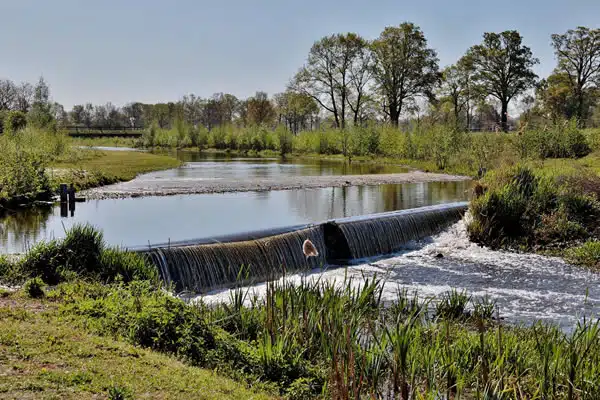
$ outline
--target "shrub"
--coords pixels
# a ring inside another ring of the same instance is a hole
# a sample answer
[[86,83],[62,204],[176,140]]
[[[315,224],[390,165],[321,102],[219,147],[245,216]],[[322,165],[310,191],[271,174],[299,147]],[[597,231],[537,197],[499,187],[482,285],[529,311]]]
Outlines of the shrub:
[[2,255],[0,255],[0,280],[2,280],[2,278],[6,278],[9,275],[13,268],[13,264],[6,256]]
[[62,245],[56,239],[48,242],[39,242],[31,249],[18,265],[20,271],[24,276],[33,278],[37,277],[41,278],[44,282],[50,285],[56,284],[63,280],[61,275],[65,265],[65,256]]
[[14,134],[21,130],[25,128],[27,124],[27,118],[26,114],[20,111],[10,111],[6,113],[4,118],[3,129],[5,134]]
[[108,283],[117,280],[128,283],[134,280],[157,280],[157,273],[156,268],[149,264],[144,257],[115,248],[106,247],[103,240],[102,233],[90,225],[74,225],[66,234],[65,239],[38,243],[30,251],[18,264],[19,271],[26,277],[39,277],[45,282],[52,285],[71,279],[77,276],[98,279]]
[[468,225],[469,236],[473,241],[494,247],[517,245],[533,246],[538,245],[575,243],[594,235],[600,228],[600,203],[597,198],[597,179],[591,180],[589,185],[578,185],[579,180],[561,177],[554,178],[545,176],[537,176],[528,168],[518,166],[512,168],[496,171],[486,179],[487,192],[472,200],[470,208],[472,220]]
[[595,241],[589,241],[582,245],[578,247],[567,250],[566,255],[567,260],[573,264],[585,266],[596,269],[600,269],[600,241],[593,240]]
[[23,286],[23,290],[26,295],[31,298],[39,298],[44,297],[45,293],[43,289],[44,285],[45,285],[41,278],[32,278],[27,281]]
[[522,157],[550,158],[580,158],[590,153],[591,149],[588,141],[582,131],[577,128],[576,121],[565,121],[567,122],[557,123],[548,129],[540,130],[527,130],[520,135],[517,144],[520,153]]
[[466,312],[466,307],[472,298],[465,292],[460,292],[454,289],[451,291],[443,294],[436,306],[436,318],[455,320],[462,319],[468,316]]
[[152,265],[148,263],[144,257],[136,253],[129,252],[116,248],[107,248],[102,252],[100,262],[102,268],[100,272],[101,278],[105,281],[111,282],[116,279],[119,279],[126,283],[136,280],[150,280],[155,281],[158,277],[157,269]]

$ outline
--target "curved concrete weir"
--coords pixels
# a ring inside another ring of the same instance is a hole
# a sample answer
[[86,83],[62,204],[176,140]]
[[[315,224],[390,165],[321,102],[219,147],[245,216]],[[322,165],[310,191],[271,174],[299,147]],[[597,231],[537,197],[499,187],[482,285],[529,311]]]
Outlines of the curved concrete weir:
[[[162,279],[175,285],[177,289],[201,292],[237,283],[257,282],[278,277],[285,273],[322,267],[328,264],[346,264],[361,258],[389,254],[399,250],[403,244],[435,234],[462,218],[469,203],[461,202],[414,209],[333,220],[313,225],[305,225],[252,232],[213,238],[195,240],[134,249],[146,254],[159,269]],[[320,252],[318,257],[305,258],[302,249],[302,242],[309,238]]]

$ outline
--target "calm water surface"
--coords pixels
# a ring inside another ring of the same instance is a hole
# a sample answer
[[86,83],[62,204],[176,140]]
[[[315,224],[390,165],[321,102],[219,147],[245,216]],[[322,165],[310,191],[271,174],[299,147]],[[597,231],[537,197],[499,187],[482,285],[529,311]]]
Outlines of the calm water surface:
[[[428,205],[466,200],[470,182],[436,182],[426,183],[261,192],[254,192],[99,200],[76,204],[74,211],[60,206],[30,210],[10,215],[0,220],[0,253],[17,253],[25,251],[38,241],[62,237],[65,230],[76,223],[88,222],[102,229],[107,242],[114,245],[133,246],[206,237],[246,231],[323,221],[328,219],[418,207]],[[364,164],[345,164],[340,162],[316,160],[312,161],[237,158],[181,152],[177,155],[187,163],[181,168],[145,174],[138,178],[147,180],[194,179],[230,179],[271,178],[302,175],[306,176],[403,172],[401,167]]]

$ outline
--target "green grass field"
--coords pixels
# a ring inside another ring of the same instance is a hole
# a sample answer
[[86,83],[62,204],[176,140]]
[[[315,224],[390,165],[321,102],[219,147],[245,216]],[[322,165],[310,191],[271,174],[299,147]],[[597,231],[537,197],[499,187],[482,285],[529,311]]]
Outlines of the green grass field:
[[143,173],[159,170],[175,168],[181,165],[180,161],[173,157],[142,152],[106,151],[85,150],[82,157],[75,161],[56,162],[51,165],[51,177],[55,184],[61,181],[74,184],[80,190],[107,184],[130,180]]
[[86,399],[109,398],[136,399],[140,398],[165,399],[269,399],[268,395],[253,393],[241,384],[217,375],[213,372],[187,365],[172,357],[140,348],[104,337],[89,334],[61,316],[57,305],[48,300],[33,300],[4,292],[0,294],[0,399]]

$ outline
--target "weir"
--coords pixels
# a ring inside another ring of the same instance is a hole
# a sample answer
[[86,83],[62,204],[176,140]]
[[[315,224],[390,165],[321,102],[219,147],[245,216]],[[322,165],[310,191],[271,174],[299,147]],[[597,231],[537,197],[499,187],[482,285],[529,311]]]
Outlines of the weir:
[[[389,254],[400,250],[405,243],[436,234],[462,218],[469,203],[462,202],[370,215],[338,219],[312,225],[302,225],[223,236],[217,238],[201,239],[136,248],[131,250],[146,254],[150,261],[158,267],[162,279],[169,284],[174,284],[177,290],[187,290],[201,292],[238,283],[246,284],[276,278],[286,273],[315,269],[327,265],[344,265],[358,259]],[[311,240],[319,252],[319,256],[307,259],[302,252],[302,245],[305,239]]]

